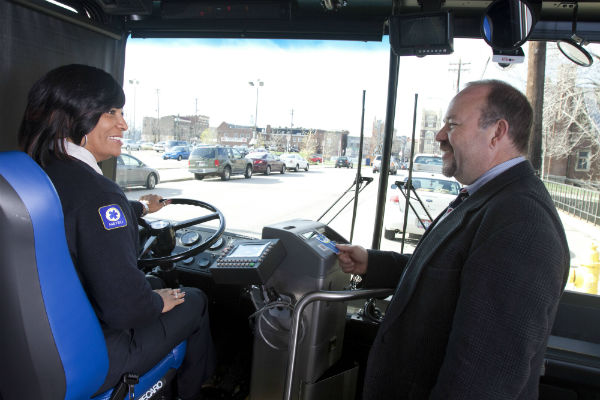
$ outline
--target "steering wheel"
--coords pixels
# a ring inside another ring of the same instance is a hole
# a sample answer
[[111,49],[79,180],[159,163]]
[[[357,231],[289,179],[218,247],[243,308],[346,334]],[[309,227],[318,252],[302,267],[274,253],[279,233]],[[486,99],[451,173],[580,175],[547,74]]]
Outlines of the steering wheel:
[[[226,224],[223,214],[215,207],[208,203],[191,199],[177,198],[179,199],[170,199],[170,205],[176,205],[177,204],[198,206],[212,211],[212,213],[199,217],[177,223],[173,223],[163,220],[157,220],[150,223],[142,218],[138,218],[138,224],[144,228],[144,236],[148,237],[138,258],[138,267],[140,268],[171,264],[185,259],[202,252],[208,248],[218,240],[224,232]],[[205,240],[200,242],[187,250],[177,253],[171,253],[176,245],[176,231],[195,225],[201,224],[215,219],[219,219],[219,226],[215,233]],[[158,257],[151,257],[143,258],[151,249]]]

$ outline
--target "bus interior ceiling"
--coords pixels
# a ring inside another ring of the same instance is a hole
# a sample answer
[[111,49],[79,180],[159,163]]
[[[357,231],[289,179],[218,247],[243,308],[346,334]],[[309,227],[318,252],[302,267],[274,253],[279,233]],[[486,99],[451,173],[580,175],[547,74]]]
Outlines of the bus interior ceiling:
[[[481,38],[481,21],[483,12],[491,2],[487,0],[322,0],[224,0],[65,0],[61,2],[77,12],[70,11],[43,0],[0,0],[0,46],[3,56],[0,60],[1,99],[0,116],[2,127],[0,151],[17,150],[17,133],[28,90],[36,79],[51,68],[70,63],[83,63],[97,66],[109,72],[122,82],[124,78],[125,49],[128,38],[212,38],[299,39],[372,41],[387,40],[389,16],[425,12],[452,11],[454,38]],[[600,333],[593,321],[600,316],[600,306],[596,296],[569,294],[559,310],[552,341],[552,360],[547,361],[546,370],[549,374],[542,392],[549,399],[598,399],[598,378],[600,374]],[[589,42],[600,42],[600,2],[591,0],[563,1],[529,0],[534,14],[535,24],[529,40],[553,41],[570,38],[573,32],[573,9],[577,5],[577,34]],[[345,341],[364,357],[369,349],[363,347],[364,338],[373,334],[373,327],[357,324],[347,330]],[[218,317],[225,319],[232,313],[244,313],[233,300]],[[234,299],[239,293],[226,291],[212,294],[223,299]],[[232,332],[245,328],[233,324]],[[115,166],[103,165],[105,173]],[[215,287],[204,287],[209,294]],[[227,335],[223,340],[236,340]]]

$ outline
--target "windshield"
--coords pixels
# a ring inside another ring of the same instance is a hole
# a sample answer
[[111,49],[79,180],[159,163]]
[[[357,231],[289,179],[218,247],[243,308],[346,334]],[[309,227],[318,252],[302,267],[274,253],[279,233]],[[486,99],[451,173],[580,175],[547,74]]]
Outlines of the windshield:
[[424,178],[419,178],[417,177],[412,180],[414,188],[417,190],[429,192],[443,193],[447,194],[458,195],[460,188],[460,183],[447,180]]
[[421,156],[417,156],[419,157],[416,157],[414,162],[417,163],[424,164],[437,165],[441,166],[442,165],[442,161],[441,157]]
[[266,158],[267,154],[268,153],[260,152],[251,152],[246,155],[247,158],[252,158],[259,159]]
[[200,147],[195,149],[194,149],[192,153],[191,152],[191,157],[198,158],[215,158],[215,148],[209,147]]
[[[221,210],[226,217],[227,231],[260,238],[264,226],[294,219],[322,220],[347,239],[351,236],[353,204],[339,210],[354,196],[353,187],[357,175],[361,122],[364,118],[361,176],[375,178],[359,194],[353,242],[371,248],[380,178],[380,166],[386,117],[390,50],[387,37],[381,42],[209,39],[131,39],[127,42],[124,87],[127,99],[124,109],[130,129],[124,138],[153,143],[183,141],[195,147],[189,159],[163,159],[163,149],[142,147],[129,152],[160,173],[160,182],[153,191],[140,187],[127,189],[126,194],[133,200],[150,191],[166,197],[190,198],[210,203]],[[444,124],[446,109],[452,97],[470,81],[482,79],[501,79],[525,92],[527,87],[527,62],[504,68],[492,61],[492,50],[481,40],[454,39],[454,54],[401,58],[395,114],[391,157],[397,161],[388,178],[387,197],[400,194],[389,185],[405,179],[410,159],[419,153],[429,153],[429,157],[418,157],[414,162],[441,165],[441,151],[434,137]],[[598,80],[599,62],[588,68],[581,68],[562,57],[553,43],[548,43],[543,123],[545,160],[543,176],[551,177],[568,167],[582,182],[599,181],[585,173],[597,151],[589,151],[595,137],[570,142],[554,132],[563,132],[576,121],[583,127],[576,132],[598,132]],[[571,118],[558,106],[562,89],[577,81],[582,101],[569,103]],[[192,206],[165,207],[156,217],[184,220],[196,215]],[[456,194],[459,186],[454,182],[448,191],[443,180],[422,180],[421,187]],[[381,238],[381,248],[400,251],[400,241]],[[309,163],[287,158],[292,150]],[[591,118],[574,117],[589,107]],[[386,210],[383,225],[397,215]],[[589,48],[599,54],[599,45],[589,44]],[[336,161],[349,160],[341,169]],[[251,163],[256,158],[264,159],[266,163]],[[362,104],[363,89],[365,93],[364,117]],[[345,193],[352,196],[337,201]],[[228,167],[231,176],[223,175]]]

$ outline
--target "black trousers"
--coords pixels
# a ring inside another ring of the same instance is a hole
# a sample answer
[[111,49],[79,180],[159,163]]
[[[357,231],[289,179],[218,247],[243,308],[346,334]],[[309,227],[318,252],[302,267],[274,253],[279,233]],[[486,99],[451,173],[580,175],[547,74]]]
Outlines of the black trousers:
[[141,376],[153,367],[170,351],[178,344],[187,339],[187,350],[182,364],[177,372],[177,384],[179,396],[183,399],[192,399],[200,395],[202,385],[214,372],[216,358],[210,330],[207,299],[204,293],[199,289],[185,287],[181,289],[186,292],[185,301],[146,326],[126,331],[117,331],[105,332],[105,336],[109,358],[109,370],[105,382],[97,393],[101,393],[113,387],[117,384],[124,373],[136,373]]

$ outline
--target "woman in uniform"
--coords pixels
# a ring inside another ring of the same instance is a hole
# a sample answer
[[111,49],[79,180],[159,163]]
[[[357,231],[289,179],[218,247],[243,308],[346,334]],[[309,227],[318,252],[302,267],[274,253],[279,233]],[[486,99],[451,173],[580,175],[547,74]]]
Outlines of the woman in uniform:
[[109,359],[109,371],[98,394],[114,387],[124,373],[144,374],[181,341],[188,339],[186,355],[177,375],[178,393],[183,400],[201,398],[201,387],[214,370],[215,357],[210,332],[206,297],[200,290],[193,288],[153,289],[137,266],[138,242],[138,218],[149,212],[156,212],[168,203],[156,195],[141,196],[140,201],[129,201],[116,183],[103,176],[97,162],[120,155],[123,132],[128,128],[123,116],[124,92],[111,75],[94,67],[76,64],[59,67],[49,72],[32,86],[19,133],[19,144],[47,173],[54,185],[62,203],[68,247],[83,286],[100,321],[106,341]]

